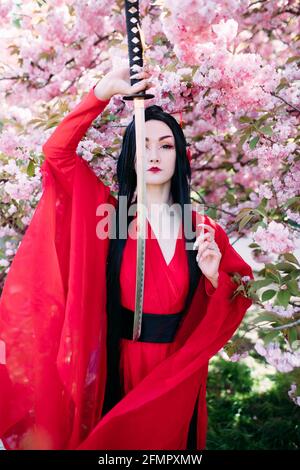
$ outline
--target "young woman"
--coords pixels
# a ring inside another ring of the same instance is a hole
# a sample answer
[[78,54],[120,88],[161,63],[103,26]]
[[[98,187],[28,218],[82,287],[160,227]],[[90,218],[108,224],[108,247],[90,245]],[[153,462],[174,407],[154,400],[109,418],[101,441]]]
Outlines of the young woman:
[[[208,361],[232,336],[252,302],[241,294],[231,297],[237,287],[230,274],[236,273],[253,278],[252,270],[232,247],[222,227],[211,219],[191,209],[189,187],[191,169],[186,153],[186,142],[181,127],[173,117],[155,105],[146,108],[146,149],[147,227],[145,276],[142,333],[139,341],[131,340],[135,295],[136,258],[136,216],[134,210],[136,183],[135,127],[133,119],[126,129],[117,166],[119,188],[118,199],[112,195],[109,187],[99,180],[86,162],[76,154],[78,144],[95,118],[106,108],[112,96],[130,94],[150,87],[148,71],[135,75],[143,80],[131,88],[127,68],[108,73],[62,121],[42,148],[46,158],[43,164],[43,194],[9,271],[0,302],[0,339],[6,346],[6,360],[0,367],[1,390],[0,403],[0,435],[6,447],[12,449],[205,449],[207,418],[205,395]],[[189,239],[185,213],[189,210],[193,229],[199,231]],[[121,237],[121,221],[125,217],[126,237]],[[124,196],[128,207],[121,204]],[[103,228],[108,224],[107,237]],[[195,241],[194,250],[189,248]]]

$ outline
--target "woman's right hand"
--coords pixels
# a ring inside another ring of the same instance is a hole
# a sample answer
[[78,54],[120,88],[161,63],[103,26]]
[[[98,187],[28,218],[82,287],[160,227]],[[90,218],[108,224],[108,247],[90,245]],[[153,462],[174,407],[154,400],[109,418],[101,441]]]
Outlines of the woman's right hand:
[[136,72],[130,77],[133,78],[142,79],[134,85],[132,87],[130,83],[129,67],[121,67],[123,68],[114,69],[107,73],[97,84],[94,89],[94,92],[97,98],[101,100],[108,100],[113,96],[119,94],[125,95],[129,95],[152,87],[154,85],[149,81],[150,74],[148,70],[144,67],[142,71]]

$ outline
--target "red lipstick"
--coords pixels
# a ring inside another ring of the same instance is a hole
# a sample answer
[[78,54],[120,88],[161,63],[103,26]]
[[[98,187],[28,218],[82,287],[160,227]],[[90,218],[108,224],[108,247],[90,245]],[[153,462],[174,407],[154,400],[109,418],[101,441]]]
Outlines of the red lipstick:
[[154,173],[160,172],[162,170],[160,168],[156,167],[152,167],[147,171],[150,171]]

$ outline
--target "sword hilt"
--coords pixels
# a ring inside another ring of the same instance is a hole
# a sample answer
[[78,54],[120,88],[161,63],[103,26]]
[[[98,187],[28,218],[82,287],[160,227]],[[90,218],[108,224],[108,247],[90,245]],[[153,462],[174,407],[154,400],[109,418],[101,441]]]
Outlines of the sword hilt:
[[[126,24],[127,31],[128,51],[130,71],[130,75],[133,75],[135,71],[134,69],[134,65],[139,65],[142,69],[143,65],[144,46],[145,47],[144,41],[141,30],[139,16],[139,0],[125,0]],[[150,99],[154,97],[154,95],[146,93],[144,89],[140,92],[134,93],[130,95],[123,96],[123,100],[132,100],[136,98]],[[131,87],[140,81],[141,79],[131,78]]]

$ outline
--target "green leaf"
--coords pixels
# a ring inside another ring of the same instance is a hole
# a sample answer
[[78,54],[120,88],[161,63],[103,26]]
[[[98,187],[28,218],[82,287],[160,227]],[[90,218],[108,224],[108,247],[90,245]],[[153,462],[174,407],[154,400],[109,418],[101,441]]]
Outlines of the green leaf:
[[21,28],[21,19],[19,18],[14,18],[12,22],[15,27],[20,28]]
[[288,340],[291,346],[293,343],[293,342],[297,341],[298,338],[297,331],[296,327],[292,328],[289,328],[288,333]]
[[28,175],[28,176],[33,177],[35,174],[35,166],[33,161],[31,160],[30,160],[26,170]]
[[266,272],[266,277],[273,280],[275,283],[280,284],[281,282],[281,277],[279,273],[273,270],[267,269]]
[[247,116],[241,116],[239,119],[240,122],[243,123],[248,123],[252,122],[253,118],[251,118]]
[[101,155],[101,154],[103,150],[99,147],[96,147],[90,152],[94,155],[99,155],[97,156]]
[[251,230],[254,234],[257,230],[259,226],[260,227],[266,228],[266,224],[263,220],[259,220],[261,221],[257,221],[251,228]]
[[44,123],[44,121],[38,118],[34,118],[36,119],[32,119],[28,121],[28,124],[32,125],[30,124],[40,123]]
[[268,199],[264,197],[263,197],[258,207],[257,207],[259,210],[264,209],[266,208],[268,201]]
[[172,92],[170,91],[169,90],[168,95],[171,101],[175,102],[176,101],[174,96]]
[[289,199],[284,203],[282,207],[287,207],[295,203],[296,202],[300,202],[300,197],[298,196],[294,196],[296,197],[293,197]]
[[115,114],[111,113],[107,116],[107,121],[112,122],[116,121],[117,120],[117,116]]
[[286,64],[288,64],[295,61],[299,61],[300,59],[300,55],[294,55],[296,56],[289,57],[286,62]]
[[269,279],[263,279],[261,280],[257,280],[252,283],[252,287],[256,289],[261,289],[259,288],[266,287],[268,285],[270,285],[273,281]]
[[253,214],[249,214],[247,215],[240,221],[239,226],[239,231],[253,218]]
[[259,245],[256,243],[252,243],[248,245],[250,249],[251,248],[259,248]]
[[253,212],[257,214],[262,216],[263,217],[267,216],[267,214],[265,210],[258,207],[259,208],[253,209]]
[[[293,227],[297,228],[295,229],[300,229],[300,224],[297,223],[293,220],[289,218],[287,219],[287,223]],[[299,158],[300,160],[300,157]]]
[[240,139],[238,145],[238,149],[240,153],[242,151],[242,147],[244,143],[245,143],[250,136],[252,131],[251,132],[251,128],[249,129],[247,129],[242,135]]
[[266,120],[270,117],[271,117],[271,113],[267,113],[263,115],[258,119],[257,118],[257,122],[260,126],[262,123],[262,122]]
[[269,300],[275,296],[276,295],[276,291],[271,289],[264,291],[262,295],[262,297],[261,297],[263,302]]
[[283,255],[285,259],[291,263],[297,264],[299,267],[300,265],[296,257],[291,253],[284,253],[284,255]]
[[292,264],[283,262],[280,262],[276,264],[277,269],[288,273],[293,271],[297,268]]
[[271,263],[266,263],[265,267],[263,271],[265,277],[270,278],[274,280],[274,282],[279,283],[281,282],[281,276],[278,270],[277,271],[277,266]]
[[288,281],[287,280],[286,284],[288,288],[292,295],[296,296],[300,296],[300,292],[298,288],[298,285],[297,280],[293,280],[295,279]]
[[47,129],[51,128],[55,126],[57,126],[61,119],[61,115],[58,113],[52,115],[51,116],[47,122],[46,121],[45,129]]
[[282,89],[288,86],[289,84],[289,83],[286,78],[282,78],[280,81],[280,82],[275,91],[276,91],[277,94],[281,89]]
[[256,146],[259,141],[260,137],[258,136],[256,136],[250,140],[249,145],[250,149],[253,150]]
[[231,357],[236,351],[236,346],[232,341],[231,343],[227,343],[224,347],[224,349],[228,356]]
[[268,321],[269,322],[274,323],[278,322],[278,317],[272,312],[267,312],[260,314],[258,318],[256,318],[253,322],[254,324],[258,324],[259,323]]
[[231,205],[235,204],[235,197],[232,193],[228,192],[227,191],[226,198],[230,204],[233,204]]
[[277,300],[279,304],[279,305],[286,307],[288,306],[291,295],[291,293],[287,290],[282,290],[277,293]]
[[280,333],[279,332],[278,330],[274,330],[276,331],[271,331],[267,334],[265,335],[263,339],[265,344],[267,345],[274,340],[274,338],[278,337]]
[[296,270],[292,272],[289,274],[292,279],[298,279],[298,276],[300,276],[300,269],[296,269]]
[[252,208],[246,207],[242,209],[241,208],[240,212],[236,215],[235,220],[236,223],[252,210]]
[[268,263],[266,263],[265,266],[266,269],[271,270],[275,272],[277,272],[276,264]]
[[233,164],[231,162],[223,161],[222,166],[225,170],[231,170],[233,168]]
[[271,127],[272,126],[267,125],[267,126],[262,127],[260,130],[265,134],[270,136],[273,135],[273,131]]

